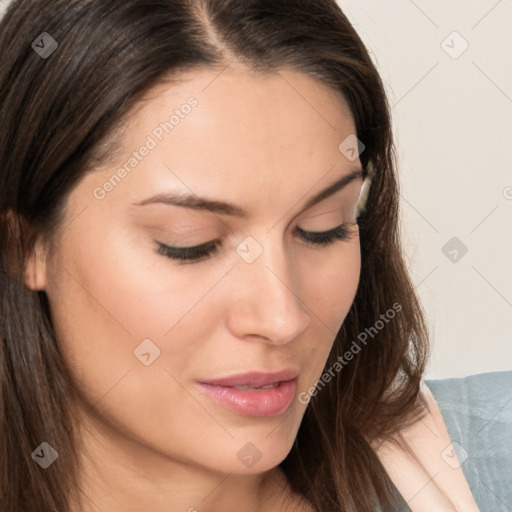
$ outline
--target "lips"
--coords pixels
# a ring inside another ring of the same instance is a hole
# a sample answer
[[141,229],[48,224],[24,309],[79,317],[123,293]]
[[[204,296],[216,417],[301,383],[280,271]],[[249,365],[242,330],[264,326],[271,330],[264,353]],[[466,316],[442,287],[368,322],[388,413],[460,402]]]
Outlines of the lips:
[[203,381],[200,382],[202,383],[215,386],[230,387],[262,388],[266,386],[276,385],[280,382],[284,382],[295,379],[298,375],[298,371],[294,369],[290,368],[271,373],[254,371],[227,377]]
[[272,373],[260,372],[252,372],[196,383],[199,389],[217,404],[239,415],[257,417],[274,416],[284,413],[289,407],[296,393],[298,371],[294,369],[287,369],[282,371]]

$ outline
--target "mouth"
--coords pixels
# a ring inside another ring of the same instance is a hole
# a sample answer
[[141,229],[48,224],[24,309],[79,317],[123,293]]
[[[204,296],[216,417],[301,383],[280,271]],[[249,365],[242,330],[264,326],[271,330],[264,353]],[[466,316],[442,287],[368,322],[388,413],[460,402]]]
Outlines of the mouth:
[[276,416],[284,413],[289,407],[295,394],[297,384],[298,370],[289,369],[274,373],[253,372],[202,382],[196,383],[200,390],[217,404],[239,415],[257,417]]
[[252,390],[254,391],[267,389],[271,389],[279,386],[280,382],[275,383],[264,386],[259,387],[255,387],[247,385],[239,386],[231,386],[235,389],[242,390]]

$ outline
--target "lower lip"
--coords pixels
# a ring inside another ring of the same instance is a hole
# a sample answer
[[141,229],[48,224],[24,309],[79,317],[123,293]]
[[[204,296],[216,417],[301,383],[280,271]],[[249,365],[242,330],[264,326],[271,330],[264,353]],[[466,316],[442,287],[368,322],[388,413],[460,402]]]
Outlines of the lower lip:
[[280,382],[278,387],[266,389],[242,390],[232,387],[222,386],[218,386],[202,383],[197,383],[201,389],[218,403],[224,407],[245,416],[261,417],[279,415],[286,411],[290,405],[295,393],[296,385],[296,379],[288,381]]

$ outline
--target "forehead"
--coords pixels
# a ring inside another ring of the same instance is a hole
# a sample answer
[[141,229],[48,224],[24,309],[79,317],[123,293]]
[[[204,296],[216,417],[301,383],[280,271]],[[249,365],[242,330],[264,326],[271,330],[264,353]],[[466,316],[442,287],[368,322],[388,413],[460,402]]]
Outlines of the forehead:
[[[151,133],[160,123],[168,121],[176,114],[172,129],[172,137],[166,137],[165,143],[171,145],[176,142],[186,143],[186,139],[201,144],[199,148],[206,147],[212,138],[217,142],[222,134],[223,140],[220,149],[232,142],[241,142],[242,148],[259,142],[274,145],[281,145],[310,137],[314,143],[316,136],[323,137],[328,133],[336,140],[348,132],[353,133],[355,129],[349,108],[341,93],[303,73],[288,69],[282,69],[274,73],[254,73],[243,69],[229,68],[220,72],[203,68],[182,73],[168,82],[159,85],[150,90],[134,109],[126,123],[125,143],[137,144],[135,137]],[[192,97],[198,104],[191,109],[185,107]]]
[[[283,69],[271,74],[256,74],[243,70],[229,68],[221,72],[205,69],[189,71],[151,89],[131,113],[122,130],[119,157],[114,165],[95,176],[95,185],[107,179],[122,165],[130,176],[119,184],[110,199],[120,201],[141,199],[141,195],[153,193],[177,185],[199,195],[232,196],[266,193],[286,187],[300,195],[332,170],[328,181],[355,166],[340,153],[339,146],[346,137],[356,132],[350,111],[341,94],[309,76],[293,70]],[[152,148],[142,158],[134,156],[144,145]],[[133,166],[126,164],[131,158]]]

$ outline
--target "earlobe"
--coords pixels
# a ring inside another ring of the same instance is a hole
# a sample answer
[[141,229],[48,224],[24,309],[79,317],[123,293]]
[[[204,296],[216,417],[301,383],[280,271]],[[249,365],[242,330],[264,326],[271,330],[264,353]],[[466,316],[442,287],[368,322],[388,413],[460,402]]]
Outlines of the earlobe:
[[[47,259],[42,236],[35,233],[30,225],[21,214],[10,208],[0,213],[0,230],[2,238],[2,242],[5,242],[5,251],[4,255],[6,271],[30,289],[35,290],[42,290],[46,288]],[[23,247],[25,240],[34,239],[32,252],[24,258],[23,255]]]
[[24,282],[26,286],[32,290],[43,290],[46,288],[47,280],[47,253],[44,249],[43,245],[40,240],[37,240],[35,244],[32,253],[27,258],[24,274]]

